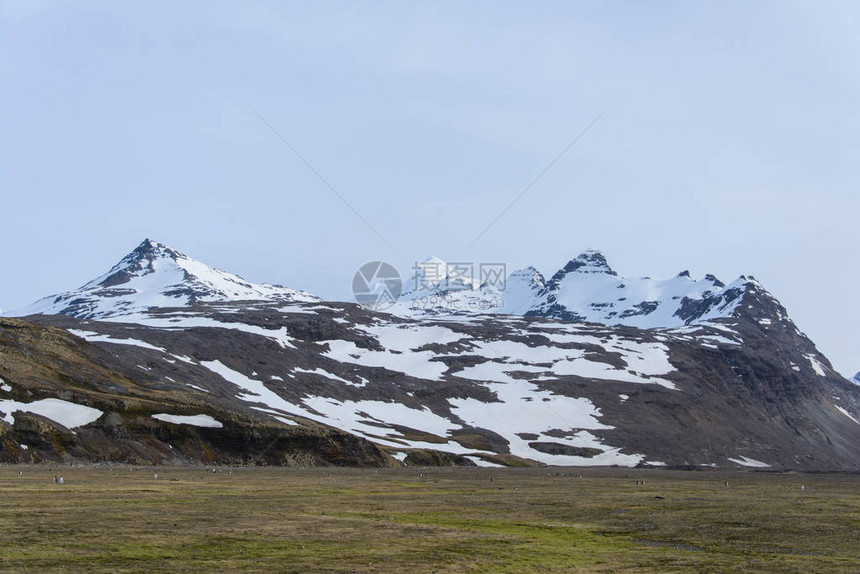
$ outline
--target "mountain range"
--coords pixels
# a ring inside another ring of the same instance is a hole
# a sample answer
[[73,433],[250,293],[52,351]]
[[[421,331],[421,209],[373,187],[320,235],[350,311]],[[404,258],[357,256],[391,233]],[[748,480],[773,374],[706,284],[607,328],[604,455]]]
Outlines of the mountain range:
[[751,276],[725,285],[711,275],[697,281],[685,272],[665,281],[619,277],[598,251],[583,252],[547,279],[531,267],[491,281],[455,274],[443,260],[429,259],[405,285],[403,297],[386,313],[349,303],[324,301],[308,293],[274,285],[257,285],[210,267],[148,239],[105,274],[76,290],[48,297],[0,322],[0,461],[107,460],[144,463],[195,461],[266,464],[315,464],[642,465],[699,468],[860,469],[860,388],[840,376],[793,322],[780,302]]
[[[747,290],[761,287],[753,278],[741,277],[727,286],[711,274],[695,281],[687,270],[668,280],[619,277],[600,252],[589,249],[570,261],[547,280],[533,267],[515,271],[502,282],[475,281],[473,272],[452,276],[459,266],[434,257],[425,261],[407,282],[407,289],[391,312],[406,316],[468,312],[546,317],[568,321],[632,326],[642,328],[673,327],[731,316]],[[434,269],[433,280],[428,280],[427,269]]]

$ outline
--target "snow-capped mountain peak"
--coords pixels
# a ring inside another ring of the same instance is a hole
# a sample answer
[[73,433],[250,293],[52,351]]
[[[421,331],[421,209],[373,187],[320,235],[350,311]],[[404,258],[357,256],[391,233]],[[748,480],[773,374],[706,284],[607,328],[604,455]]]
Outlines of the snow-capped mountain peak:
[[740,302],[745,290],[743,277],[728,287],[711,275],[699,280],[693,279],[687,270],[668,280],[657,280],[646,277],[619,277],[611,268],[603,255],[595,251],[586,251],[557,272],[539,293],[527,315],[551,317],[572,321],[581,321],[617,325],[628,325],[642,328],[673,327],[730,315]]
[[508,278],[508,285],[512,281],[517,281],[522,282],[529,286],[529,287],[538,289],[545,286],[545,278],[538,270],[531,266],[529,266],[523,269],[517,270],[511,273]]
[[[414,265],[412,277],[404,281],[402,298],[389,312],[406,316],[472,313],[518,315],[643,328],[672,328],[745,313],[763,325],[787,319],[786,312],[754,278],[744,276],[727,286],[711,274],[696,280],[686,271],[670,279],[626,278],[618,275],[599,251],[587,250],[568,262],[548,280],[533,267],[516,270],[501,281],[503,273],[489,281],[478,264],[448,262],[435,256]],[[242,301],[315,302],[321,300],[308,293],[274,285],[251,283],[238,276],[212,268],[166,245],[147,238],[106,273],[75,290],[43,299],[28,307],[6,314],[12,316],[60,314],[89,319],[121,318],[128,320],[157,308],[189,307],[199,303]]]
[[563,267],[556,272],[545,285],[545,293],[554,290],[563,282],[565,278],[572,274],[617,276],[617,274],[609,265],[605,257],[601,252],[589,249],[585,251],[570,261]]
[[199,302],[256,301],[319,301],[319,298],[309,293],[275,285],[251,283],[236,275],[212,268],[170,247],[147,238],[105,274],[72,291],[45,298],[28,307],[7,314],[13,316],[22,316],[40,314],[62,314],[80,318],[99,319],[137,315],[151,308],[165,308],[189,306]]
[[855,384],[860,385],[860,372],[857,372],[854,376],[852,380]]
[[610,267],[606,258],[599,250],[588,249],[569,262],[565,266],[560,272],[562,271],[566,274],[573,272],[586,273],[601,273],[615,276],[617,273]]
[[706,274],[704,278],[705,280],[710,282],[716,287],[721,288],[725,287],[725,284],[712,274]]
[[134,277],[139,277],[156,272],[157,262],[161,260],[171,260],[175,262],[182,260],[190,260],[187,256],[164,245],[147,238],[140,245],[127,255],[106,274],[97,278],[83,286],[83,289],[92,288],[98,286],[109,287],[127,283]]
[[543,275],[533,267],[529,266],[511,273],[507,278],[503,290],[495,290],[502,298],[504,304],[500,307],[495,307],[494,312],[518,315],[525,315],[531,308],[538,294],[546,285],[546,281]]
[[[767,301],[773,299],[754,278],[742,276],[728,286],[709,273],[702,279],[693,278],[687,270],[670,279],[658,280],[647,277],[621,277],[611,267],[603,254],[595,250],[587,250],[568,262],[548,279],[531,266],[509,274],[504,285],[493,285],[453,278],[450,274],[451,265],[437,258],[429,258],[405,287],[401,302],[391,310],[396,314],[410,316],[428,313],[433,315],[468,312],[521,315],[561,319],[566,321],[599,323],[607,325],[626,325],[642,328],[669,328],[734,316],[745,297]],[[756,307],[758,314],[772,313],[771,321],[786,318],[782,307],[769,304],[755,305],[744,311],[748,314]],[[423,270],[430,267],[439,272],[435,281],[430,281]],[[757,319],[769,319],[763,315]]]

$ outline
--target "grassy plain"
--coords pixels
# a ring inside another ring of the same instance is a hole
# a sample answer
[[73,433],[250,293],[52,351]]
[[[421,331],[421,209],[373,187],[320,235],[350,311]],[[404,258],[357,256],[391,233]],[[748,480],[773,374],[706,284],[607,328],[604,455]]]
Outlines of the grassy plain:
[[[365,469],[220,468],[174,467],[96,467],[0,466],[0,571],[135,572],[139,571],[364,572],[781,572],[860,572],[860,476],[856,475],[556,468],[494,469],[449,468]],[[53,475],[64,476],[64,485],[53,484]]]

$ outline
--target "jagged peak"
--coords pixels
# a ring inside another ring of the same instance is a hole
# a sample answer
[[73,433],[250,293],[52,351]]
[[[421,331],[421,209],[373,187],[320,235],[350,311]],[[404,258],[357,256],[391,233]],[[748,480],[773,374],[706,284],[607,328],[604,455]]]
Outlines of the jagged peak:
[[716,287],[721,287],[719,288],[725,287],[725,284],[716,277],[715,275],[711,274],[706,274],[705,276],[705,280],[711,282]]
[[172,258],[186,258],[188,257],[165,244],[153,240],[149,238],[145,238],[125,259],[132,258],[150,258],[153,256],[164,256]]
[[510,275],[520,277],[524,277],[543,276],[535,267],[531,266],[527,266],[527,267],[513,271]]
[[567,273],[575,272],[586,273],[602,273],[610,275],[618,275],[615,271],[611,269],[604,255],[599,251],[592,249],[588,249],[569,262],[563,269]]
[[98,285],[106,287],[114,286],[128,282],[132,276],[146,275],[155,271],[155,262],[159,260],[170,260],[177,262],[181,260],[192,261],[189,257],[170,247],[146,237],[138,246],[124,257],[103,276],[83,286],[84,289]]
[[546,281],[544,275],[532,266],[530,266],[513,271],[508,277],[508,282],[520,281],[528,284],[534,288],[542,288],[545,284]]
[[854,376],[852,380],[855,384],[860,385],[860,371],[858,371]]
[[168,247],[166,245],[151,239],[147,237],[143,240],[139,246],[139,248],[148,248],[155,249]]
[[567,275],[575,272],[582,273],[605,274],[613,276],[617,276],[616,272],[610,268],[603,254],[595,250],[590,249],[581,253],[575,258],[571,260],[562,268],[555,273],[547,284],[547,289],[555,289]]

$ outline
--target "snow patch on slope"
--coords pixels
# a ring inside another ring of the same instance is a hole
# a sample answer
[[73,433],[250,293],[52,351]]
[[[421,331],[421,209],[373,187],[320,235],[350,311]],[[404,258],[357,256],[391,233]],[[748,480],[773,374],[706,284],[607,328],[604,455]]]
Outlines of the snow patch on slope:
[[754,468],[768,468],[772,465],[753,459],[749,458],[745,456],[740,455],[739,454],[740,458],[728,458],[728,460],[736,464],[747,467]]
[[[153,316],[146,313],[141,313],[120,317],[110,317],[103,320],[110,322],[131,322],[150,327],[175,330],[185,330],[195,328],[216,328],[237,330],[265,337],[277,343],[283,348],[295,348],[293,340],[285,326],[277,329],[269,329],[259,326],[236,322],[222,321],[185,312],[178,312],[165,315]],[[124,340],[109,340],[108,342],[121,342]]]
[[821,363],[815,355],[811,354],[807,354],[806,357],[809,361],[812,368],[818,376],[825,377],[827,376],[826,370],[825,366]]
[[209,415],[202,414],[196,415],[175,415],[163,413],[153,414],[151,418],[158,420],[174,424],[182,424],[205,428],[223,428],[223,424]]
[[14,424],[13,412],[18,411],[31,413],[43,416],[67,428],[71,429],[86,425],[95,421],[104,413],[100,410],[59,399],[49,398],[28,403],[24,403],[11,400],[0,400],[0,412],[5,413],[3,420],[10,424]]
[[[398,403],[373,400],[361,401],[340,401],[331,398],[310,396],[303,400],[306,407],[323,415],[326,423],[348,431],[370,437],[375,435],[374,441],[385,443],[389,446],[397,446],[398,443],[384,440],[386,436],[393,440],[403,440],[401,434],[379,426],[395,425],[413,429],[443,438],[447,437],[449,431],[461,429],[462,426],[434,413],[427,408],[417,409]],[[408,440],[411,448],[435,448],[422,441]],[[450,442],[444,446],[446,450],[453,447],[460,452],[474,452],[474,449],[464,449],[457,444]],[[443,445],[433,443],[437,449]]]
[[148,349],[167,353],[166,349],[154,346],[146,342],[133,339],[118,339],[110,337],[110,336],[93,332],[72,329],[68,329],[68,332],[74,335],[84,339],[89,342],[103,342],[135,346]]
[[266,387],[263,382],[252,379],[237,371],[231,369],[219,361],[204,361],[200,364],[246,392],[235,395],[239,399],[251,403],[262,405],[262,407],[251,407],[257,410],[270,414],[277,420],[290,425],[296,425],[295,422],[283,416],[293,414],[300,410],[297,406],[290,403]]
[[430,361],[435,356],[432,351],[393,353],[389,351],[379,351],[360,348],[350,341],[338,340],[325,341],[329,347],[329,351],[322,355],[337,361],[373,367],[381,367],[417,378],[438,381],[447,370],[445,363]]
[[[675,391],[676,385],[660,376],[675,371],[668,358],[668,347],[661,343],[641,343],[612,336],[601,344],[609,351],[620,355],[627,368],[618,368],[608,363],[588,359],[584,350],[549,346],[529,346],[524,343],[509,340],[488,342],[472,341],[477,350],[467,353],[493,358],[488,361],[456,371],[453,376],[475,380],[509,383],[516,380],[509,374],[513,372],[528,372],[541,374],[540,380],[547,380],[561,376],[570,376],[644,384],[657,384]],[[567,340],[576,340],[578,336],[572,336]]]
[[[486,403],[475,399],[449,399],[453,413],[471,426],[490,430],[504,437],[509,442],[511,454],[551,464],[566,465],[594,465],[616,464],[624,466],[634,466],[644,459],[643,455],[623,455],[619,449],[605,446],[600,439],[586,430],[613,429],[597,420],[601,413],[588,399],[567,397],[540,390],[534,385],[525,381],[513,381],[505,383],[488,383],[487,387],[494,392],[499,402]],[[595,448],[603,452],[591,458],[579,456],[545,454],[532,448],[520,435],[526,433],[539,435],[557,429],[579,429],[574,435],[560,438],[545,434],[543,441],[583,448]]]

